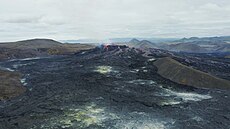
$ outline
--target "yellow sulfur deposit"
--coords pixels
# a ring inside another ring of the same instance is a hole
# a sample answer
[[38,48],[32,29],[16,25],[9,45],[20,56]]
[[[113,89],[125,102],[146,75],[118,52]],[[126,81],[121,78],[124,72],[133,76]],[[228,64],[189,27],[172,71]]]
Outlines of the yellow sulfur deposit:
[[112,71],[112,67],[108,66],[97,66],[95,72],[98,72],[102,74],[106,74],[111,72]]
[[103,108],[98,108],[95,104],[91,104],[91,105],[86,106],[81,109],[71,109],[65,112],[65,114],[63,118],[64,119],[60,121],[60,123],[62,126],[63,127],[69,127],[74,125],[75,126],[83,128],[88,127],[92,125],[99,126],[103,126],[103,122],[105,122],[107,118],[108,119],[113,119],[113,116],[115,116],[115,115],[111,115],[111,113],[106,113]]
[[49,129],[58,127],[65,128],[87,128],[98,127],[100,128],[105,126],[104,123],[109,120],[119,119],[120,118],[116,115],[112,113],[107,112],[104,108],[99,108],[96,104],[92,103],[91,104],[79,107],[80,108],[73,108],[65,110],[63,115],[49,119],[47,123],[40,126],[41,128],[45,129]]

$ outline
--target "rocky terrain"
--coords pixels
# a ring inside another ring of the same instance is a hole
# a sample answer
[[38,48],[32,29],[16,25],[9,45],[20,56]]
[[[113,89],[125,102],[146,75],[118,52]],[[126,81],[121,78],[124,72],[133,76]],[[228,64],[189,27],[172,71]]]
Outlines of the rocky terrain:
[[[158,49],[141,50],[124,46],[111,46],[107,45],[79,52],[74,55],[54,56],[47,58],[35,58],[12,60],[1,62],[0,66],[8,70],[21,73],[22,84],[27,88],[26,92],[19,96],[7,101],[0,101],[0,129],[57,129],[61,128],[72,129],[152,129],[184,129],[205,128],[214,129],[219,128],[226,129],[230,128],[230,103],[229,99],[230,91],[220,87],[201,89],[199,85],[195,87],[184,85],[185,83],[179,84],[159,74],[161,71],[160,67],[164,67],[166,58],[166,66],[172,64],[177,66],[178,64],[182,67],[176,67],[178,71],[187,69],[198,72],[191,76],[202,75],[205,70],[208,77],[204,84],[210,83],[216,73],[220,78],[229,77],[228,69],[230,67],[226,61],[219,57],[226,59],[223,55],[208,55],[192,56],[186,53],[174,53]],[[212,67],[215,63],[220,64],[219,68]],[[171,73],[176,72],[174,68],[168,69]],[[207,69],[199,70],[207,63]],[[208,59],[207,62],[200,61],[193,63],[196,60],[202,60]],[[186,73],[177,73],[179,74],[183,75]],[[187,67],[195,67],[191,69]]]
[[[79,44],[66,44],[60,43],[56,41],[48,39],[31,39],[33,40],[28,40],[9,43],[0,43],[0,61],[7,60],[14,60],[19,59],[28,60],[22,58],[34,59],[32,58],[47,57],[53,55],[64,55],[73,54],[81,51],[90,49],[95,47],[91,45]],[[0,83],[1,81],[0,88],[0,100],[7,99],[17,96],[21,94],[25,91],[25,87],[23,87],[20,81],[21,76],[20,72],[14,72],[14,70],[9,69],[2,67],[0,67]]]

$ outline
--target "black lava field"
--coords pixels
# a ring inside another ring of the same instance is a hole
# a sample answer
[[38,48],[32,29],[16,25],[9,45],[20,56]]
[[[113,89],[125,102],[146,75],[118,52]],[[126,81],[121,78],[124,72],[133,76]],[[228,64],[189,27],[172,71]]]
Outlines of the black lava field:
[[46,58],[36,58],[16,60],[1,62],[0,66],[12,70],[21,72],[24,75],[21,81],[28,90],[23,94],[11,100],[0,102],[0,129],[81,129],[186,129],[230,129],[230,103],[229,99],[230,91],[211,89],[205,89],[195,88],[177,84],[158,75],[157,70],[150,57],[143,56],[139,51],[129,48],[122,49],[116,49],[109,51],[102,51],[99,49],[94,49],[66,56],[57,56]]

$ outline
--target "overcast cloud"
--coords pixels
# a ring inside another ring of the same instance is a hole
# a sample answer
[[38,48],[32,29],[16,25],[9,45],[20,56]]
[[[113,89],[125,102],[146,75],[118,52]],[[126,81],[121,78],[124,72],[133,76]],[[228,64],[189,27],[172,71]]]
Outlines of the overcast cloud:
[[57,40],[78,39],[86,38],[97,39],[132,37],[141,37],[145,38],[162,37],[179,37],[202,36],[213,36],[230,35],[230,0],[0,0],[0,41],[10,41],[33,38],[52,38]]

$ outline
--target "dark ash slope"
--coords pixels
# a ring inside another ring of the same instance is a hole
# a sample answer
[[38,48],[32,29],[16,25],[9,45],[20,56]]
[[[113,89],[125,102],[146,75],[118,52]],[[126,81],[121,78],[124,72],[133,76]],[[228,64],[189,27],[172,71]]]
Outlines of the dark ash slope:
[[158,73],[164,77],[169,79],[177,83],[191,86],[195,87],[206,88],[211,88],[226,89],[230,89],[230,81],[218,78],[208,74],[194,69],[190,67],[184,65],[180,63],[175,60],[168,57],[159,59],[155,62],[154,61],[154,65],[156,65],[158,69]]

